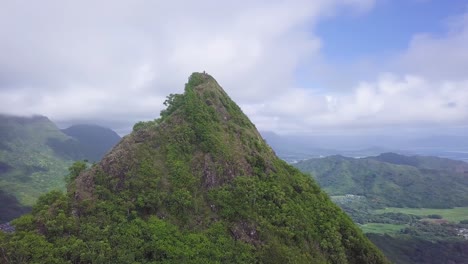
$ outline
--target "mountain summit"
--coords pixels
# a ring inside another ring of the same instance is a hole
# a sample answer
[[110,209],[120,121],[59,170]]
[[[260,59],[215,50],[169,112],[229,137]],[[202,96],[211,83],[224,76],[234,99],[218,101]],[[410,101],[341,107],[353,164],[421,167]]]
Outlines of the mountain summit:
[[[212,77],[204,73],[194,73],[190,77],[183,94],[170,95],[165,102],[167,109],[161,112],[161,117],[153,121],[136,123],[133,133],[123,138],[99,163],[88,169],[72,166],[67,196],[53,192],[40,199],[32,214],[16,221],[17,232],[0,243],[12,255],[23,252],[18,245],[30,246],[32,240],[33,247],[41,245],[41,252],[52,258],[83,263],[93,262],[106,263],[152,263],[156,262],[173,263],[387,263],[384,257],[351,221],[310,178],[278,158],[262,138],[255,127]],[[26,239],[24,233],[38,237]]]

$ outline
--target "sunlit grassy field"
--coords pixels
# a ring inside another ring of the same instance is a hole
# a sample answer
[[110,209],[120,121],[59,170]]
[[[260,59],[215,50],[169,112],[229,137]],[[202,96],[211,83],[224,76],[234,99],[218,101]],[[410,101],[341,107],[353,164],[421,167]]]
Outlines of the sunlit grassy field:
[[407,226],[405,225],[388,224],[378,223],[366,223],[368,224],[360,225],[360,226],[364,233],[372,233],[387,234],[396,233],[398,232],[405,227]]
[[383,209],[375,210],[374,213],[379,214],[391,212],[409,214],[424,216],[435,214],[440,215],[445,219],[452,222],[457,222],[468,219],[468,207],[458,207],[450,209],[444,209],[422,208],[400,208],[390,207]]

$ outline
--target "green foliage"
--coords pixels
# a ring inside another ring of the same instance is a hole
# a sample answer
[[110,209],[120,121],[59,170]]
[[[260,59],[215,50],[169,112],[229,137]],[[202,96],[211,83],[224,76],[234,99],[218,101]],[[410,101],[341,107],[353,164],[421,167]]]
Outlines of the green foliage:
[[[277,178],[273,177],[266,180],[262,180],[256,177],[242,177],[238,176],[230,185],[217,189],[213,189],[210,193],[210,198],[219,210],[220,215],[233,222],[241,220],[259,224],[259,231],[265,236],[272,239],[265,247],[268,254],[258,256],[261,262],[267,263],[275,259],[274,263],[283,263],[295,260],[301,263],[311,262],[313,257],[306,252],[315,246],[308,243],[319,243],[320,247],[332,257],[332,261],[338,263],[345,263],[352,260],[355,256],[347,248],[349,242],[354,240],[354,243],[366,243],[359,233],[354,230],[349,219],[336,208],[326,197],[322,192],[317,195],[313,182],[307,181],[296,182],[295,188],[302,190],[299,194],[295,189],[279,183]],[[315,200],[308,200],[303,197],[316,197]],[[299,174],[294,176],[298,178],[304,177]],[[369,258],[362,261],[369,262]],[[372,250],[371,247],[364,250]]]
[[0,259],[5,263],[64,263],[60,259],[56,257],[56,249],[53,244],[47,241],[45,237],[34,232],[18,232],[13,235],[0,235]]
[[[19,232],[2,239],[2,247],[9,257],[17,257],[10,244],[21,239],[20,234],[34,232],[52,246],[48,256],[70,263],[302,263],[386,263],[386,259],[340,209],[320,189],[312,179],[277,158],[241,110],[225,93],[212,77],[205,74],[195,73],[189,78],[184,95],[171,95],[166,102],[168,108],[162,112],[160,125],[138,124],[134,132],[124,139],[105,159],[85,173],[79,174],[68,196],[55,191],[40,198],[31,215],[20,218],[16,224]],[[75,166],[78,172],[83,167]]]
[[[336,156],[299,162],[296,166],[302,170],[311,173],[326,191],[334,195],[333,200],[349,214],[355,222],[360,223],[363,230],[379,247],[389,259],[397,263],[463,263],[461,255],[466,257],[464,250],[468,249],[468,244],[459,234],[465,227],[454,223],[467,218],[468,212],[466,207],[451,207],[458,206],[466,206],[468,202],[468,180],[459,172],[467,169],[467,165],[462,162],[432,157],[409,157],[391,153],[387,153],[379,156],[360,159],[355,159]],[[418,208],[423,206],[436,208]]]
[[193,72],[189,78],[187,85],[191,87],[195,87],[199,85],[204,83],[208,77],[208,75],[200,73],[196,73],[196,71],[194,74]]
[[401,230],[401,233],[424,240],[436,242],[437,241],[459,240],[463,240],[458,234],[456,225],[452,224],[439,224],[428,221],[419,221]]
[[398,162],[402,164],[407,159],[406,163],[411,164],[415,163],[415,166],[405,165],[398,165],[379,160],[381,156],[357,159],[334,156],[318,159],[313,159],[300,162],[293,165],[304,172],[311,173],[325,191],[332,195],[344,195],[349,194],[365,196],[373,207],[405,207],[418,208],[422,207],[429,208],[450,208],[468,205],[468,178],[456,171],[461,165],[457,161],[449,162],[451,160],[432,164],[431,170],[427,168],[434,157],[418,157],[416,162],[413,157],[407,157],[398,155]]
[[86,162],[82,161],[76,161],[68,168],[69,174],[65,177],[65,181],[67,184],[67,185],[74,181],[79,174],[85,170],[86,170],[87,166]]
[[[71,135],[77,136],[79,140],[72,138],[59,129],[56,125],[47,118],[42,116],[24,117],[17,117],[0,115],[0,202],[0,223],[8,221],[28,211],[40,195],[52,190],[65,190],[66,184],[63,177],[68,174],[67,169],[75,159],[84,159],[95,160],[101,157],[115,141],[119,139],[118,135],[108,129],[91,126],[78,126],[63,130]],[[101,138],[104,134],[106,139]]]
[[162,121],[159,119],[155,119],[152,121],[145,121],[147,122],[141,121],[137,122],[133,127],[133,131],[137,131],[143,129],[151,128],[152,127],[156,127]]
[[419,216],[419,218],[422,218],[432,214],[441,215],[445,219],[451,222],[457,222],[464,219],[468,218],[468,207],[459,207],[448,209],[426,208],[398,208],[390,207],[388,208],[375,210],[375,214],[382,214],[393,213],[411,215]]
[[465,263],[468,258],[468,241],[452,241],[434,242],[415,237],[411,237],[406,235],[402,236],[396,236],[373,234],[368,234],[368,236],[385,254],[393,263],[410,264],[428,264],[451,263]]
[[180,94],[170,94],[166,99],[163,104],[167,107],[164,111],[163,109],[160,114],[162,120],[163,119],[164,119],[171,114],[181,106],[183,105],[184,101],[184,95]]
[[370,233],[387,234],[393,234],[401,232],[401,230],[405,228],[406,226],[407,225],[399,224],[378,223],[371,222],[373,223],[368,223],[361,226],[361,228],[366,234]]
[[[59,189],[64,190],[65,184],[63,178],[67,173],[66,169],[72,162],[64,157],[56,155],[54,151],[47,143],[49,139],[53,139],[63,141],[68,137],[60,131],[52,122],[45,117],[34,117],[26,118],[0,115],[0,157],[0,166],[8,169],[0,169],[0,193],[5,193],[5,195],[12,196],[18,201],[18,211],[23,212],[22,206],[31,206],[41,194],[54,189]],[[7,210],[0,210],[0,218],[4,218],[4,212],[9,214]],[[5,218],[6,222],[11,219]]]

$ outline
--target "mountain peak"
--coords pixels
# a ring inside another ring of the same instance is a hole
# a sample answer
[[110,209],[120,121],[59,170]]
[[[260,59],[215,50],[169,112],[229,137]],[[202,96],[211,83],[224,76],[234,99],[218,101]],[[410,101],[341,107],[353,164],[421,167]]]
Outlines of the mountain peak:
[[[70,231],[65,227],[48,231],[48,224],[55,221],[42,222],[53,217],[37,215],[32,228],[39,226],[47,241],[64,241],[61,237],[74,237],[91,245],[97,240],[119,250],[107,251],[99,256],[100,262],[124,263],[157,261],[202,263],[215,262],[238,263],[386,263],[385,258],[367,239],[345,214],[338,208],[309,176],[303,174],[278,158],[243,112],[229,97],[214,79],[205,73],[193,73],[186,84],[184,94],[170,94],[165,103],[167,109],[161,112],[160,118],[150,122],[141,122],[136,124],[132,133],[124,138],[98,163],[78,174],[73,174],[68,189],[70,200],[50,201],[53,195],[46,199],[47,209],[51,205],[65,208],[54,210],[45,209],[42,213],[65,212],[59,216],[81,226]],[[148,245],[126,242],[133,238]],[[68,258],[72,254],[65,253],[63,258]],[[116,237],[122,237],[122,242],[116,241]],[[89,230],[82,233],[74,230]],[[66,241],[77,241],[73,238]],[[121,235],[113,235],[122,231]]]
[[[204,72],[202,73],[195,72],[189,77],[188,82],[185,87],[185,94],[184,92],[186,107],[193,107],[197,104],[203,104],[212,109],[212,113],[217,115],[219,121],[224,122],[232,119],[233,118],[238,118],[234,121],[240,122],[254,126],[242,112],[240,108],[235,104],[224,90],[212,76]],[[198,97],[197,99],[193,98],[194,96]]]
[[189,77],[187,85],[198,92],[198,93],[217,92],[219,97],[220,96],[227,96],[227,95],[223,89],[212,76],[205,72],[200,73],[198,72],[194,72]]
[[41,115],[36,114],[34,115],[24,116],[20,116],[0,113],[0,121],[2,121],[2,123],[7,122],[12,122],[20,124],[37,123],[52,123],[49,119],[48,117]]
[[[115,172],[119,170],[119,176],[130,173],[130,169],[137,165],[141,158],[138,153],[141,148],[151,147],[147,150],[151,155],[160,156],[173,155],[184,159],[184,174],[199,175],[197,180],[203,188],[208,189],[219,186],[231,180],[238,175],[250,175],[254,173],[256,166],[262,165],[263,173],[271,173],[273,167],[270,161],[277,158],[274,152],[265,142],[249,119],[224,91],[214,78],[205,73],[193,73],[185,86],[185,94],[170,94],[165,103],[167,109],[161,111],[161,117],[154,121],[136,123],[133,133],[124,138],[109,154],[105,156],[92,173],[86,173],[77,179],[77,185],[84,188],[78,188],[76,197],[90,197],[93,190],[89,176],[94,174],[96,169],[102,170],[111,177],[116,176]],[[176,168],[166,158],[161,158],[159,170],[171,171],[182,169]],[[118,181],[125,182],[124,177]]]

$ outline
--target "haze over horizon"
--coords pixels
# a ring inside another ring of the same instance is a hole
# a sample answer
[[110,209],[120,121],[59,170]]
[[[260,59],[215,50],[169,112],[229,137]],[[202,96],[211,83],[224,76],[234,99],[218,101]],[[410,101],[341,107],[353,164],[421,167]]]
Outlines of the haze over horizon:
[[468,130],[468,44],[468,2],[460,0],[446,1],[417,0],[405,1],[367,0],[299,1],[238,1],[231,3],[216,1],[170,2],[136,1],[69,2],[55,1],[29,2],[25,1],[3,2],[0,12],[0,33],[3,37],[0,46],[0,113],[23,115],[39,114],[47,116],[62,126],[75,123],[93,123],[110,127],[122,135],[128,133],[135,122],[157,118],[166,96],[171,93],[181,93],[190,73],[204,70],[213,75],[252,120],[260,130],[282,134],[323,135],[444,135],[463,136]]

